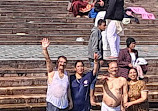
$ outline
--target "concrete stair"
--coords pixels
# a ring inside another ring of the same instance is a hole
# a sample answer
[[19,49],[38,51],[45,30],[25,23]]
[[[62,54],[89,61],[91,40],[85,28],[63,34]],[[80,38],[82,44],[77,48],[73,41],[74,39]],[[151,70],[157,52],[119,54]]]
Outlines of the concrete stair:
[[[8,44],[12,45],[13,44],[39,44],[39,40],[44,36],[54,40],[55,38],[55,42],[52,44],[76,44],[87,45],[90,33],[90,31],[93,25],[93,21],[92,19],[80,18],[78,19],[74,18],[72,14],[66,11],[68,1],[63,1],[65,2],[59,1],[18,1],[20,0],[15,1],[11,1],[7,0],[9,1],[1,1],[0,4],[1,11],[0,9],[1,17],[5,19],[0,20],[1,27],[0,28],[1,32],[0,33],[0,37],[2,42],[0,44],[4,44],[2,45]],[[158,20],[143,20],[139,19],[141,24],[134,24],[126,25],[124,26],[125,31],[121,38],[123,44],[127,36],[131,36],[135,37],[139,44],[157,44],[157,34],[156,36],[158,26],[156,25]],[[133,5],[141,5],[146,8],[150,8],[150,6],[151,5],[154,5],[153,2],[150,5],[145,5],[140,3],[136,3]],[[76,42],[76,37],[83,37],[85,41],[83,42]],[[52,35],[66,35],[62,38],[56,37],[52,37]],[[64,38],[73,35],[75,36],[75,37],[70,37],[70,40],[68,37],[64,42]],[[11,38],[15,39],[15,41],[9,38],[11,35]],[[142,39],[145,35],[146,39]],[[128,3],[126,5],[130,4],[131,5],[132,4]],[[26,38],[25,39],[26,36],[30,36]],[[37,37],[40,35],[41,37]],[[150,37],[153,36],[152,38]]]
[[[77,18],[73,17],[72,13],[66,11],[68,0],[53,0],[49,1],[39,0],[0,0],[0,45],[40,45],[40,42],[43,37],[46,37],[50,39],[52,45],[87,45],[90,33],[90,31],[93,26],[93,19],[83,18]],[[0,77],[0,111],[45,111],[45,107],[46,105],[45,101],[47,84],[47,74],[45,60],[40,58],[36,60],[28,59],[24,58],[21,60],[15,59],[11,59],[7,60],[0,60],[0,75],[4,77]],[[125,32],[121,37],[121,44],[125,44],[126,37],[133,36],[136,40],[138,45],[158,45],[158,36],[157,31],[158,25],[158,19],[154,20],[142,20],[140,15],[136,15],[140,20],[140,24],[134,24],[124,25]],[[158,95],[158,76],[157,78],[158,70],[158,59],[154,57],[148,58],[146,54],[146,58],[149,64],[148,66],[149,68],[147,75],[145,75],[145,81],[147,82],[147,86],[150,91],[149,93],[150,111],[158,111],[157,107]],[[124,3],[128,6],[140,6],[144,7],[148,11],[154,13],[157,18],[157,4],[156,0],[146,0],[147,4],[141,3],[145,1],[141,1],[134,3]],[[74,74],[75,71],[73,70],[76,59],[77,58],[69,57],[68,62],[67,70],[70,74]],[[96,96],[98,101],[101,101],[102,93],[102,88],[101,83],[97,83],[96,88]],[[103,74],[107,74],[107,63],[114,60],[106,60],[106,64],[101,69],[99,73],[100,78]],[[87,58],[78,58],[77,60],[84,60],[85,66],[85,71],[91,70]],[[83,42],[76,42],[76,39],[79,37],[85,38]],[[55,64],[56,57],[52,57],[54,66]]]

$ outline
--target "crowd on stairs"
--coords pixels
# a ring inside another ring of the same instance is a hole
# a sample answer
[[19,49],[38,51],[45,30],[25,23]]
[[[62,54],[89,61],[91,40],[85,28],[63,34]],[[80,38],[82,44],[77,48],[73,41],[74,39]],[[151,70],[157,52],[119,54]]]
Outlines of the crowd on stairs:
[[[90,111],[93,107],[97,106],[101,106],[101,111],[149,111],[148,96],[148,90],[144,81],[144,76],[147,72],[147,61],[143,58],[139,58],[138,52],[135,48],[137,41],[132,37],[127,38],[125,43],[126,45],[125,49],[120,49],[120,35],[123,31],[122,23],[127,24],[132,20],[139,24],[139,20],[134,15],[134,9],[130,7],[124,10],[124,0],[96,0],[91,1],[87,0],[72,0],[70,9],[73,13],[76,18],[85,17],[92,17],[94,14],[95,18],[94,27],[92,28],[89,40],[88,47],[88,55],[89,63],[91,67],[90,71],[85,73],[84,61],[79,60],[74,64],[75,72],[73,75],[69,75],[65,70],[67,63],[67,58],[64,56],[59,56],[56,62],[56,67],[53,67],[52,62],[48,53],[47,49],[50,44],[50,42],[47,38],[43,38],[42,43],[42,48],[44,56],[46,60],[47,71],[48,75],[47,82],[47,89],[46,100],[47,104],[46,111]],[[102,88],[103,94],[102,101],[98,102],[94,94],[96,89],[95,85],[98,81],[103,86]],[[100,80],[98,73],[106,60],[113,60],[108,65],[108,74],[103,75]],[[106,54],[110,51],[110,55]],[[90,12],[96,12],[92,14]],[[123,19],[127,17],[129,19]]]
[[[133,11],[129,8],[124,11],[124,0],[98,0],[94,1],[84,0],[71,0],[72,3],[69,10],[73,12],[74,16],[78,18],[82,16],[87,17],[88,13],[93,11],[90,9],[94,6],[97,11],[96,19],[90,35],[88,46],[88,54],[89,60],[92,70],[84,75],[84,65],[83,61],[77,61],[75,64],[75,74],[69,77],[65,71],[67,60],[65,56],[60,56],[58,57],[56,70],[53,70],[50,58],[47,49],[50,43],[48,39],[44,38],[42,42],[42,46],[44,55],[46,60],[48,73],[48,77],[47,102],[47,111],[90,111],[91,106],[101,106],[101,111],[149,111],[148,99],[148,91],[145,82],[143,81],[144,75],[147,71],[147,63],[145,59],[138,56],[138,51],[134,49],[136,44],[135,39],[131,37],[127,38],[126,43],[127,47],[120,50],[120,35],[123,30],[122,22],[123,18],[130,18],[135,19],[135,23],[139,23],[139,20],[133,16]],[[100,81],[97,78],[99,69],[101,68],[104,63],[105,59],[117,59],[117,62],[113,62],[109,63],[108,71],[108,75],[103,75],[100,80],[103,86],[103,96],[101,104],[97,102],[94,94],[96,81]],[[111,55],[109,57],[104,55],[103,56],[103,51],[108,50],[109,47]],[[54,91],[59,88],[61,90]]]

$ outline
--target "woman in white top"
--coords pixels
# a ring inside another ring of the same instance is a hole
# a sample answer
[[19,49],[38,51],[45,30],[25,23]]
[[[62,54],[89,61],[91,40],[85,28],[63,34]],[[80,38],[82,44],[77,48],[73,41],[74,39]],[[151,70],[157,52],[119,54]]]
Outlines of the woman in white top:
[[48,53],[47,48],[49,46],[50,42],[49,43],[48,39],[44,38],[42,41],[42,45],[43,53],[47,62],[48,79],[48,84],[46,100],[47,102],[47,106],[46,110],[49,111],[67,111],[72,108],[72,101],[70,92],[69,79],[69,78],[65,69],[67,62],[67,58],[64,56],[59,56],[57,62],[57,69],[55,72],[53,69],[51,60]]

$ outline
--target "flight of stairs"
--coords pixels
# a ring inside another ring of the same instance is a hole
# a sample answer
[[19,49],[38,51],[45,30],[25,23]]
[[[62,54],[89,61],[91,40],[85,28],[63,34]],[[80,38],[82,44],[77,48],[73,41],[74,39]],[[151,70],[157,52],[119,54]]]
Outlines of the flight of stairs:
[[[66,10],[68,4],[68,0],[63,1],[61,0],[45,1],[47,0],[0,0],[0,46],[8,46],[17,47],[21,45],[26,45],[26,47],[29,45],[39,45],[43,37],[47,37],[51,41],[51,45],[67,45],[71,46],[76,45],[84,46],[88,44],[88,40],[90,35],[90,31],[93,26],[93,19],[83,18],[75,18],[71,13]],[[26,60],[26,58],[20,59],[12,59],[10,56],[10,59],[0,59],[0,73],[2,77],[0,77],[0,111],[7,111],[44,111],[46,105],[45,100],[47,84],[47,80],[46,65],[44,58],[37,58],[35,61],[31,58]],[[149,45],[158,45],[158,20],[142,20],[138,14],[140,20],[140,24],[134,24],[124,25],[124,35],[121,36],[121,44],[124,45],[127,37],[131,36],[135,38],[137,42],[137,45],[143,45],[147,47]],[[152,111],[156,111],[156,104],[158,107],[158,68],[158,58],[154,57],[142,56],[147,59],[149,69],[145,79],[147,83],[149,90],[149,97],[150,107],[155,107],[150,110]],[[132,4],[130,3],[126,3],[126,6],[142,6],[153,13],[154,13],[157,18],[158,13],[155,7],[157,7],[156,0],[148,0],[149,4],[145,4],[140,1]],[[74,64],[76,60],[84,60],[86,71],[90,68],[88,60],[85,56],[85,58],[69,58],[68,61],[67,71],[71,74],[74,74]],[[96,92],[95,94],[98,100],[101,101],[102,93],[101,85],[97,83],[96,88]],[[102,66],[99,77],[100,76],[107,73],[107,63],[112,60],[106,60],[103,68]],[[78,42],[75,40],[79,37],[83,37],[84,41]],[[55,64],[56,57],[52,57],[53,59],[53,63]],[[23,54],[23,51],[20,52]]]

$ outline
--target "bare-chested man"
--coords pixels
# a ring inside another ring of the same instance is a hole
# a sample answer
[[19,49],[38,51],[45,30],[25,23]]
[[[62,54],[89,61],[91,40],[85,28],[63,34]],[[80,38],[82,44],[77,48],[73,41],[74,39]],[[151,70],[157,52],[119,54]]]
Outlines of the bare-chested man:
[[116,62],[111,62],[109,65],[108,71],[109,73],[108,77],[105,77],[107,78],[103,80],[105,80],[103,86],[103,98],[102,100],[101,111],[123,111],[125,110],[123,106],[127,101],[127,83],[126,79],[122,77],[118,77],[116,76],[118,71],[118,67]]

